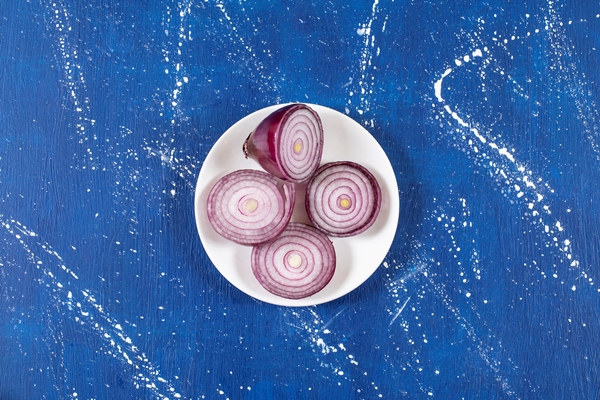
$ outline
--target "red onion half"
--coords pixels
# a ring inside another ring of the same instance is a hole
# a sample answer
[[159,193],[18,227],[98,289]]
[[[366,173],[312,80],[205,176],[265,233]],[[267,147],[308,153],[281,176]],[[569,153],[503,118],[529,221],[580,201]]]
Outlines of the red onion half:
[[318,228],[329,235],[336,237],[344,237],[356,235],[366,230],[375,222],[381,207],[381,189],[376,179],[365,167],[349,161],[327,163],[319,168],[309,182],[306,191],[306,198],[305,203],[308,216],[312,223]]
[[255,245],[271,240],[283,231],[291,218],[295,197],[295,188],[293,184],[282,182],[265,172],[253,170],[238,170],[223,177],[214,185],[209,194],[207,202],[207,208],[208,220],[218,234],[241,245]]
[[313,227],[300,223],[290,222],[285,230],[273,241],[254,247],[251,256],[252,271],[259,282],[265,289],[274,294],[289,299],[301,299],[312,295],[323,289],[330,281],[335,271],[336,265],[336,254],[332,243],[327,236]]
[[323,129],[320,117],[317,113],[305,104],[291,104],[277,110],[265,118],[248,137],[243,146],[244,156],[254,159],[268,172],[282,179],[296,183],[302,183],[308,180],[319,166],[323,150]]

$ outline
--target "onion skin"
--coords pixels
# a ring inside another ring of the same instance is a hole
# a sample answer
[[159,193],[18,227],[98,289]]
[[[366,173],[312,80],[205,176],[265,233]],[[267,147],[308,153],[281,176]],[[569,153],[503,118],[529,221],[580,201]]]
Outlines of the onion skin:
[[357,235],[363,232],[373,225],[380,211],[382,198],[380,187],[375,177],[364,167],[356,163],[348,161],[326,163],[318,169],[307,185],[305,203],[307,214],[311,222],[319,229],[328,235],[335,237],[345,237]]
[[290,183],[280,181],[263,171],[245,169],[236,171],[224,176],[216,182],[209,193],[207,201],[207,214],[209,222],[215,231],[220,235],[239,244],[251,246],[263,243],[273,239],[281,233],[287,225],[293,212],[295,197],[295,186]]
[[323,129],[320,117],[314,110],[304,104],[297,103],[288,105],[278,109],[262,120],[256,128],[248,137],[243,146],[243,151],[246,158],[251,158],[258,162],[264,170],[281,179],[296,183],[304,183],[313,175],[320,163],[323,150]]
[[332,280],[336,267],[336,256],[333,244],[327,236],[315,228],[311,226],[295,222],[290,222],[285,230],[275,239],[267,243],[254,247],[251,256],[251,264],[253,273],[260,284],[268,291],[278,296],[290,299],[299,299],[308,297],[320,291]]

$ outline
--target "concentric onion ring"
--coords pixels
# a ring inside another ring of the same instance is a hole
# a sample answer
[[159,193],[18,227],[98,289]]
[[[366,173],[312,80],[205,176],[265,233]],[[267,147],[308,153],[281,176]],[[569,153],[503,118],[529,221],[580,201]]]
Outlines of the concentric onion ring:
[[291,218],[295,197],[295,188],[293,184],[281,182],[274,177],[262,171],[250,170],[238,170],[223,177],[214,185],[209,194],[207,202],[208,221],[218,234],[241,245],[254,245],[266,242],[277,236],[286,226]]
[[313,174],[319,166],[323,150],[323,129],[320,117],[317,113],[305,104],[291,104],[277,110],[265,118],[248,137],[245,142],[243,148],[245,156],[254,159],[268,172],[282,179],[296,183],[306,182]]
[[344,237],[356,235],[366,230],[375,222],[381,207],[381,190],[376,179],[367,169],[360,165],[349,161],[327,163],[320,167],[308,183],[305,203],[308,216],[312,223],[318,228],[329,235],[337,237]]
[[335,271],[336,265],[336,254],[332,243],[327,236],[313,227],[300,223],[290,222],[285,230],[274,240],[253,248],[251,256],[252,271],[259,282],[265,289],[276,295],[291,299],[298,299],[308,297],[322,290],[330,281]]

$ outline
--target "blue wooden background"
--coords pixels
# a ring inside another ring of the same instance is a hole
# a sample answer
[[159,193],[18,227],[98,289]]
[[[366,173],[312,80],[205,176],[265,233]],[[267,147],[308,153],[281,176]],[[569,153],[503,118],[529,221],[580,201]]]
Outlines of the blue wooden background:
[[[511,0],[465,1],[236,1],[2,0],[0,12],[0,399],[401,399],[600,399],[600,228],[600,128],[599,124],[600,6],[596,1]],[[317,307],[283,308],[256,301],[231,286],[210,263],[197,235],[193,212],[194,187],[203,160],[218,137],[237,120],[264,106],[295,101],[321,104],[347,114],[370,130],[388,154],[397,175],[401,199],[400,223],[394,243],[381,267],[364,285],[341,299]]]

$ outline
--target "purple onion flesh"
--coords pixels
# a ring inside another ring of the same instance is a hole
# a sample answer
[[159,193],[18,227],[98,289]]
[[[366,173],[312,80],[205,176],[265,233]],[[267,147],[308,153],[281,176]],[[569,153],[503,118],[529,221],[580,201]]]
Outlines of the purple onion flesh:
[[308,217],[315,226],[327,234],[336,237],[346,237],[356,235],[365,231],[375,222],[381,207],[381,189],[376,179],[364,166],[348,161],[326,163],[318,169],[307,185],[305,205]]
[[250,170],[245,169],[233,172],[223,177],[212,187],[207,200],[207,213],[209,222],[216,232],[225,238],[243,245],[255,245],[269,241],[281,233],[287,225],[291,217],[295,199],[295,188],[293,184],[279,181],[274,177],[262,171]]
[[253,248],[251,256],[251,267],[256,278],[264,288],[275,295],[290,299],[301,299],[312,295],[322,290],[332,279],[336,266],[336,254],[332,243],[327,236],[313,227],[295,222],[290,222],[287,227],[276,239]]
[[244,155],[255,160],[268,172],[281,179],[296,183],[306,182],[314,173],[320,164],[323,150],[323,129],[320,117],[315,111],[306,105],[298,103],[285,106],[272,113],[264,119],[248,137],[243,146]]

